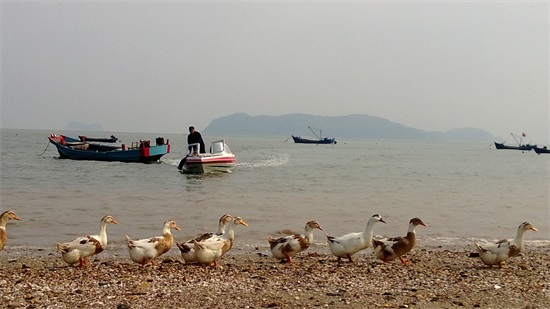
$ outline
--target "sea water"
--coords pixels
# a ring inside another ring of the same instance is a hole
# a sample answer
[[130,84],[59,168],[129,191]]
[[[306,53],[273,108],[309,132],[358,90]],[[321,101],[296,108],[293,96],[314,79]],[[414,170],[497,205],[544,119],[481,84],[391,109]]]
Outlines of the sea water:
[[[317,220],[326,233],[336,236],[364,230],[368,219],[376,212],[388,223],[375,225],[374,237],[405,236],[410,218],[420,217],[429,227],[417,227],[418,246],[470,250],[474,241],[489,241],[514,237],[519,224],[529,220],[540,232],[527,232],[524,238],[534,246],[550,245],[550,202],[549,193],[550,155],[508,150],[495,150],[490,141],[485,144],[382,140],[352,140],[338,139],[337,145],[317,145],[295,144],[287,137],[260,137],[204,136],[206,143],[222,137],[237,157],[237,165],[232,173],[191,175],[180,173],[176,167],[186,151],[185,135],[167,134],[105,133],[115,135],[127,144],[141,140],[163,137],[170,140],[172,151],[154,164],[61,160],[55,147],[47,142],[48,131],[1,130],[1,190],[0,211],[13,210],[22,220],[8,222],[8,249],[39,248],[46,252],[55,248],[55,243],[69,241],[79,236],[98,234],[100,218],[107,214],[114,216],[120,224],[108,226],[109,247],[115,250],[123,250],[126,237],[141,238],[160,236],[164,220],[175,220],[182,231],[173,231],[176,241],[180,242],[204,232],[216,231],[220,215],[227,213],[244,218],[249,227],[237,227],[235,248],[261,250],[268,248],[267,237],[288,229],[302,234],[306,221]],[[321,231],[315,231],[315,242],[322,245],[327,242]],[[74,137],[85,132],[54,132]]]

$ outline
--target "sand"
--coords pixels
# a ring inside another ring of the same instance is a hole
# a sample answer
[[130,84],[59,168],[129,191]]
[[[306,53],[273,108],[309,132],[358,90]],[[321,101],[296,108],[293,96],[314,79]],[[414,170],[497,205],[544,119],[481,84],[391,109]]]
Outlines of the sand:
[[184,263],[176,247],[158,259],[159,266],[144,268],[132,262],[125,255],[110,255],[107,250],[91,259],[85,268],[67,266],[56,252],[36,254],[12,254],[8,251],[0,252],[0,308],[7,308],[317,308],[449,308],[454,307],[477,308],[550,308],[550,247],[537,247],[509,260],[503,269],[485,266],[478,258],[470,257],[470,251],[452,251],[441,249],[415,249],[404,257],[413,263],[405,266],[399,260],[384,263],[373,257],[370,249],[357,253],[353,263],[346,261],[338,264],[332,255],[311,249],[296,256],[293,263],[283,264],[261,251],[230,252],[221,259],[219,268]]

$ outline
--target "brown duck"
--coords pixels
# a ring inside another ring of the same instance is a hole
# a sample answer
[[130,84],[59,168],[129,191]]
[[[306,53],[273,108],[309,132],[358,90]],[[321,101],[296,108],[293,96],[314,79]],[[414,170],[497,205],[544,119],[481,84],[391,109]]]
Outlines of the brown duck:
[[404,237],[397,237],[389,238],[385,240],[373,240],[374,255],[385,262],[388,262],[398,258],[400,259],[402,263],[406,265],[408,263],[401,256],[407,253],[413,249],[416,243],[416,236],[415,229],[417,225],[427,226],[421,219],[416,217],[410,220],[407,235]]
[[291,257],[296,254],[305,250],[306,250],[313,241],[313,230],[316,229],[322,230],[318,222],[314,221],[310,221],[306,223],[305,230],[305,234],[303,235],[296,234],[277,238],[268,237],[268,241],[270,245],[271,251],[274,257],[278,259],[285,260],[289,263],[291,262]]
[[175,221],[166,221],[163,226],[163,236],[137,240],[133,240],[127,236],[127,244],[131,260],[144,266],[151,261],[151,265],[156,265],[154,259],[169,251],[173,244],[173,237],[171,233],[171,229],[180,230]]
[[0,216],[0,251],[3,249],[7,242],[6,223],[11,219],[18,220],[22,220],[12,211],[4,211]]

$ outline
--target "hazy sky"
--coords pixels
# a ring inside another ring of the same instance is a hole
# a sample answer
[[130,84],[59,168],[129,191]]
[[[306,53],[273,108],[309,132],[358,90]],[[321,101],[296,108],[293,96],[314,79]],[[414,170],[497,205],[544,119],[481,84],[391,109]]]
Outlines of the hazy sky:
[[510,132],[527,133],[529,141],[549,143],[549,2],[497,2],[493,1],[413,2],[304,2],[208,2],[196,1],[91,3],[2,1],[1,9],[1,127],[55,130],[65,129],[71,120],[87,124],[100,123],[107,131],[182,133],[191,125],[203,130],[213,119],[239,112],[255,115],[281,115],[291,113],[327,115],[369,114],[424,130],[445,131],[452,128],[471,127],[484,129],[496,136],[506,137]]

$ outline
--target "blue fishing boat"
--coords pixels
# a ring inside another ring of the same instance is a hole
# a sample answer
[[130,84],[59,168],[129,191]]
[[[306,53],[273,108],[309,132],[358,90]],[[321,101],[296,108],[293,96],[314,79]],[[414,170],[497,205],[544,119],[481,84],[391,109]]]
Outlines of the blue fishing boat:
[[170,152],[170,148],[169,139],[165,143],[163,138],[160,137],[156,139],[156,145],[151,145],[150,141],[146,140],[137,142],[133,142],[128,146],[125,144],[109,145],[98,143],[94,143],[62,135],[57,135],[52,133],[48,138],[51,143],[56,147],[61,158],[65,159],[80,160],[110,161],[129,162],[138,162],[143,163],[156,162],[164,155]]
[[335,144],[337,143],[335,139],[334,138],[326,137],[322,138],[322,131],[318,129],[316,129],[320,131],[318,135],[309,125],[308,128],[314,134],[316,138],[315,139],[303,138],[299,136],[293,135],[291,135],[291,136],[295,143],[310,144]]
[[528,144],[524,144],[523,145],[522,140],[527,135],[524,133],[522,133],[521,136],[516,136],[513,132],[509,135],[515,140],[517,145],[506,145],[506,139],[503,143],[494,142],[496,150],[497,149],[503,149],[514,150],[529,151],[536,147],[538,145]]

